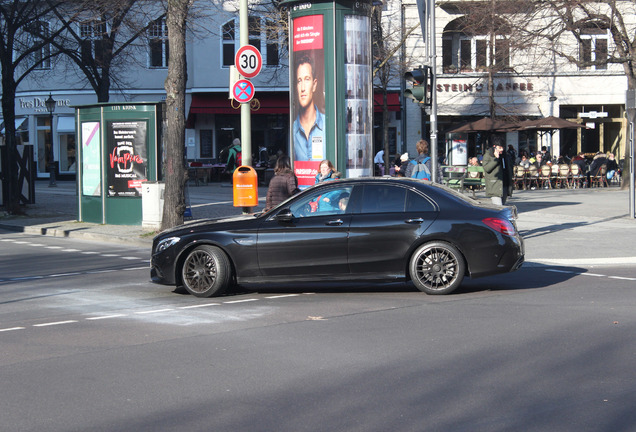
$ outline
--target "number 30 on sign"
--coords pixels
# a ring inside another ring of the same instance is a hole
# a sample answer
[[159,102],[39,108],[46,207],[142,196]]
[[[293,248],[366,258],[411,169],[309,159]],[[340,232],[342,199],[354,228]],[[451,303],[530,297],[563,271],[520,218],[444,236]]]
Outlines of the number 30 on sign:
[[253,78],[260,73],[262,66],[262,57],[258,49],[251,45],[245,45],[238,50],[235,56],[235,65],[240,75],[246,78]]

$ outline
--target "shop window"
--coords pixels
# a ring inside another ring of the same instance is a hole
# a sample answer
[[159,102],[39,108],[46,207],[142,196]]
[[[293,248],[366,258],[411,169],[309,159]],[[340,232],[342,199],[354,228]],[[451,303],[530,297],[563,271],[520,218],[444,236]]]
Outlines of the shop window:
[[200,130],[200,158],[213,158],[213,130]]
[[589,24],[580,30],[579,60],[581,70],[603,70],[607,69],[609,36],[608,30],[598,26]]
[[80,50],[83,64],[90,65],[94,63],[99,66],[103,65],[105,53],[105,43],[106,41],[108,28],[106,23],[88,22],[80,24],[80,35],[81,39],[80,46]]
[[165,18],[161,18],[154,21],[149,25],[148,31],[149,51],[149,67],[154,68],[166,68],[168,65],[168,61],[169,49],[167,28]]

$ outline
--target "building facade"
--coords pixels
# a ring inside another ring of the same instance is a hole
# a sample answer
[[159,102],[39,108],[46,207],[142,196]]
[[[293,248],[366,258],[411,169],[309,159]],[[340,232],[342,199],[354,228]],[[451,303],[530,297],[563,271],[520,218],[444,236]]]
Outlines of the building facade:
[[[483,153],[485,144],[485,134],[454,135],[445,132],[465,122],[491,115],[493,105],[497,116],[522,120],[554,116],[585,124],[587,128],[546,133],[516,131],[505,133],[506,142],[518,150],[535,151],[545,144],[554,156],[611,151],[623,158],[626,145],[627,125],[624,114],[626,79],[621,65],[609,64],[581,68],[545,51],[514,49],[510,42],[514,35],[504,34],[493,37],[468,26],[463,2],[437,2],[435,26],[438,154],[447,157],[455,142],[465,142],[467,156]],[[185,148],[188,160],[217,161],[221,151],[240,135],[240,112],[238,104],[228,98],[235,52],[239,47],[238,5],[234,2],[209,2],[200,11],[195,26],[189,31],[187,48],[188,74],[186,93],[187,124]],[[61,60],[45,63],[18,86],[16,97],[16,125],[19,143],[33,145],[38,177],[47,178],[50,145],[61,176],[73,176],[76,168],[75,106],[97,103],[97,97],[75,66]],[[249,40],[263,55],[262,73],[252,80],[257,91],[252,102],[252,145],[255,161],[281,152],[289,154],[290,132],[289,71],[285,54],[285,31],[274,21],[275,14],[251,13],[249,20]],[[396,52],[393,61],[404,69],[388,86],[389,129],[388,133],[391,156],[407,151],[414,157],[416,141],[431,136],[429,111],[401,96],[402,72],[420,64],[428,64],[416,3],[412,0],[388,0],[383,6],[383,19],[403,29],[416,29],[406,37],[403,48]],[[150,23],[146,32],[132,47],[127,61],[116,66],[117,81],[110,93],[110,102],[156,102],[165,99],[164,83],[169,55],[165,20],[159,19]],[[571,42],[578,56],[598,60],[607,55],[612,43],[609,32],[596,29]],[[77,26],[84,38],[82,49],[99,56],[99,27],[88,22]],[[377,92],[374,99],[374,151],[382,149],[382,96]],[[56,109],[51,116],[44,106],[49,94],[56,100]],[[505,66],[492,75],[487,72],[494,63]],[[488,52],[493,45],[498,54]]]

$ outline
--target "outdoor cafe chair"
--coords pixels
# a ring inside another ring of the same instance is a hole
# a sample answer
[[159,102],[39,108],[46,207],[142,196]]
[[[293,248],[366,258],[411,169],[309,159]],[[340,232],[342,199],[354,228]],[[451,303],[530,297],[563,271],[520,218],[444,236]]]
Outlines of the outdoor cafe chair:
[[518,165],[514,167],[514,185],[517,190],[521,189],[523,190],[527,189],[526,181],[527,171],[523,166]]
[[566,164],[559,164],[557,173],[556,178],[555,188],[564,187],[571,188],[570,167]]
[[539,180],[543,188],[552,188],[552,183],[551,185],[552,177],[552,171],[551,166],[548,165],[544,165],[540,167]]
[[570,165],[571,181],[571,187],[575,188],[586,187],[586,176],[582,173],[579,165],[574,163]]
[[536,166],[534,165],[530,165],[527,171],[527,187],[532,188],[534,184],[534,187],[538,187],[538,182],[539,184],[538,177],[538,170]]
[[590,187],[596,187],[609,186],[606,175],[607,173],[607,168],[606,164],[602,164],[598,171],[596,175],[590,175]]

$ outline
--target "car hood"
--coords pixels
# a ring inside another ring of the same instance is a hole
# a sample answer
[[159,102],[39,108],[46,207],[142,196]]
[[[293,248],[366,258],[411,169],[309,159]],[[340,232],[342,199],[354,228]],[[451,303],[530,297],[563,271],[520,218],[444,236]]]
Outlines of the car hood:
[[203,219],[190,222],[162,231],[157,237],[164,237],[186,232],[195,232],[203,229],[208,230],[215,230],[226,229],[228,226],[233,224],[256,219],[256,215],[251,214],[239,215],[230,217],[226,217]]

